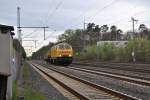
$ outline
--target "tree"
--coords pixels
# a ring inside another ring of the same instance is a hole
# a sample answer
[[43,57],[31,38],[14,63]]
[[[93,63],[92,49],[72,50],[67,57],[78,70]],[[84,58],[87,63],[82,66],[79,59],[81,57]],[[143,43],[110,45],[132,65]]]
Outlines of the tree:
[[102,29],[98,26],[100,25],[96,25],[94,29],[94,33],[95,32],[99,33],[101,30]]
[[25,58],[26,58],[26,53],[24,49],[20,43],[18,39],[13,39],[13,46],[15,50],[19,53],[21,53],[22,57]]
[[88,23],[87,28],[87,32],[93,32],[95,27],[95,24],[93,23]]
[[69,30],[71,29],[67,30],[63,33],[65,34],[61,34],[58,39],[58,42],[66,42],[70,44],[71,44],[75,51],[80,51],[83,47],[84,43],[83,40],[84,42],[84,37],[83,37],[85,34],[83,30],[79,29],[75,30]]
[[48,45],[41,48],[37,51],[32,54],[32,58],[35,59],[44,59],[44,57],[45,57],[47,53],[54,44],[55,43],[50,42]]
[[114,25],[112,25],[110,29],[110,31],[111,39],[109,40],[120,40],[124,38],[123,36],[125,36],[121,33],[124,32],[120,29],[116,29],[118,28]]
[[115,40],[121,40],[125,39],[124,35],[122,33],[124,32],[120,29],[118,29],[117,32],[117,39]]
[[106,25],[102,25],[100,28],[101,32],[105,32],[104,33],[108,31],[109,27]]
[[112,25],[111,28],[110,28],[112,33],[115,32],[113,33],[117,32],[117,27],[114,25]]
[[110,36],[111,34],[111,40],[117,40],[117,27],[114,25],[112,25],[110,29],[111,29],[110,34],[111,32]]
[[65,31],[64,34],[63,34],[58,37],[58,41],[61,42],[66,41],[64,42],[68,42],[70,40],[74,33],[74,30],[69,29]]
[[149,38],[150,37],[150,33],[146,25],[144,24],[140,24],[139,28],[137,29],[139,29],[139,33],[140,37],[145,38]]
[[139,29],[140,32],[143,32],[148,30],[147,26],[144,24],[140,24]]

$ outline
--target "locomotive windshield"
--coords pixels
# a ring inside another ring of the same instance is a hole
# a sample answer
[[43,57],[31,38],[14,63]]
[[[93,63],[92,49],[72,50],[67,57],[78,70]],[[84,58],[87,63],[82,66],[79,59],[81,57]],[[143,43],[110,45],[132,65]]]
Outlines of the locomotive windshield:
[[61,44],[57,46],[59,47],[57,48],[62,49],[71,49],[71,46],[68,44]]
[[71,46],[67,44],[64,45],[65,49],[71,49]]

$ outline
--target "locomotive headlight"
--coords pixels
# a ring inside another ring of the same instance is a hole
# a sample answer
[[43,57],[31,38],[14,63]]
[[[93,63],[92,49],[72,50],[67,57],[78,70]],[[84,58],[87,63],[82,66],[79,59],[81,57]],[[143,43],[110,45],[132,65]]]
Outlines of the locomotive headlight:
[[58,56],[61,57],[61,54]]
[[70,57],[73,55],[69,54],[69,58]]

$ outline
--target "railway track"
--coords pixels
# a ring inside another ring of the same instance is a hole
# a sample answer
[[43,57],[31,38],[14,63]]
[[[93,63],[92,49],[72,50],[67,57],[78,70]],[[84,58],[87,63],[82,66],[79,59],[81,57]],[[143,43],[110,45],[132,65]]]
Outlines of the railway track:
[[[145,80],[150,81],[150,75],[149,71],[150,72],[149,68],[144,69],[144,68],[140,68],[140,69],[138,67],[138,71],[137,71],[135,66],[132,66],[132,69],[131,69],[126,66],[122,66],[118,67],[120,66],[115,67],[117,66],[112,66],[110,65],[105,67],[102,65],[92,64],[88,64],[78,63],[76,64],[77,63],[70,65],[72,66],[81,68],[85,68],[91,70],[98,71],[106,73],[108,73],[116,75],[129,77],[137,79]],[[141,71],[139,70],[141,69]],[[122,68],[123,67],[125,68]]]
[[[87,64],[97,64],[100,65],[98,64],[106,65],[110,65],[119,66],[123,66],[134,67],[141,68],[141,66],[145,68],[149,68],[150,66],[150,64],[146,63],[141,64],[143,63],[119,63],[115,62],[117,63],[113,62],[105,62],[91,61],[74,61],[73,63]],[[91,63],[89,63],[89,62],[90,62]]]
[[105,99],[110,100],[139,100],[138,98],[122,93],[108,88],[88,81],[77,77],[69,74],[63,73],[65,72],[60,71],[53,67],[49,68],[47,68],[43,66],[38,64],[32,63],[32,65],[34,68],[34,69],[38,70],[43,73],[47,76],[56,81],[59,85],[64,86],[62,87],[66,89],[70,92],[80,100],[107,100]]
[[132,77],[128,75],[119,74],[113,73],[103,71],[99,71],[91,70],[90,68],[90,70],[86,68],[72,67],[68,67],[71,69],[77,70],[89,73],[100,75],[108,77],[117,79],[125,81],[136,84],[140,85],[144,86],[142,85],[146,86],[150,86],[150,80],[146,80],[140,77]]
[[[128,64],[122,64],[118,65],[120,64],[110,63],[93,63],[95,64],[91,63],[89,63],[85,62],[87,63],[81,62],[73,62],[73,64],[78,65],[91,66],[105,68],[116,69],[128,71],[132,71],[136,72],[147,73],[149,74],[150,70],[150,66],[146,66],[146,64],[138,64],[136,65],[137,64],[132,64],[126,65]],[[143,66],[145,67],[142,67]]]

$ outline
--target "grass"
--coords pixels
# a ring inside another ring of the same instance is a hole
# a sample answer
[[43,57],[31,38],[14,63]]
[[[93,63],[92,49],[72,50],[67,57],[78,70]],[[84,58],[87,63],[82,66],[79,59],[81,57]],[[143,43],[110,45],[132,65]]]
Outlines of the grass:
[[29,71],[29,67],[27,66],[29,66],[26,62],[23,68],[23,78],[27,79],[30,75]]
[[24,97],[25,99],[23,100],[45,100],[43,95],[39,92],[38,91],[34,91],[28,88],[27,87],[24,91]]
[[29,86],[29,84],[27,84],[29,80],[28,80],[30,76],[30,74],[33,74],[29,72],[29,67],[27,66],[29,66],[26,62],[23,68],[23,77],[25,82],[24,87],[25,87],[23,95],[24,95],[25,100],[44,100],[44,96],[37,90],[31,90]]
[[16,80],[13,81],[13,85],[12,94],[13,92],[12,96],[12,100],[17,100],[17,84]]
[[15,80],[13,83],[13,93],[12,100],[17,100],[17,92],[21,92],[21,93],[24,97],[24,100],[45,100],[44,96],[42,95],[43,94],[38,91],[39,90],[34,90],[30,88],[30,84],[28,84],[29,79],[30,75],[31,74],[33,73],[30,73],[29,69],[28,65],[29,66],[26,62],[23,67],[23,72],[22,70],[23,74],[22,72],[23,78],[22,76],[24,83],[23,85],[22,83],[23,87],[24,87],[22,92],[21,91],[17,91],[17,88],[20,88],[18,87],[17,86],[17,82]]

